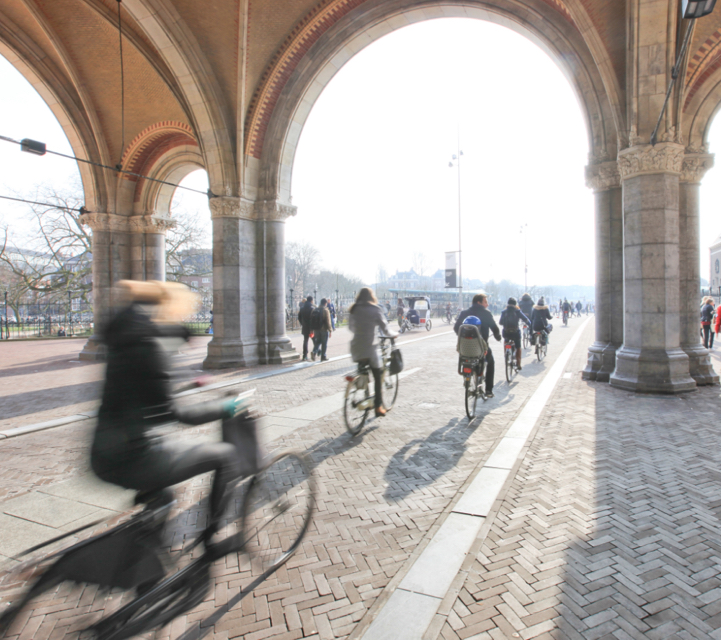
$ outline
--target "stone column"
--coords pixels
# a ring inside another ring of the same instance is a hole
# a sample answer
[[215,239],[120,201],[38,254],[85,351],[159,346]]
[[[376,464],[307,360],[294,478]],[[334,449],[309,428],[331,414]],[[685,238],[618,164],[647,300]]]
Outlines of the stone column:
[[260,362],[266,364],[279,364],[299,360],[300,356],[295,350],[286,334],[285,311],[285,222],[287,218],[296,214],[296,207],[280,204],[276,201],[260,201],[256,203],[257,223],[258,286],[257,300],[258,322],[257,329]]
[[104,358],[104,352],[96,333],[107,320],[112,308],[112,287],[117,280],[131,278],[131,262],[130,258],[131,240],[127,217],[113,214],[101,213],[82,214],[81,223],[92,228],[92,277],[93,281],[92,298],[94,321],[94,334],[88,341],[79,356],[80,360],[98,360]]
[[209,369],[233,368],[256,365],[259,361],[257,332],[256,265],[256,218],[254,204],[237,197],[219,196],[209,200],[213,227],[213,337],[208,346],[208,354],[202,366]]
[[610,377],[610,385],[640,392],[676,393],[694,390],[697,386],[689,372],[689,357],[680,346],[679,251],[679,183],[684,153],[683,145],[665,141],[656,145],[638,145],[620,151],[618,159],[623,191],[624,229],[624,339],[622,347],[616,352],[616,369]]
[[132,234],[131,239],[131,250],[132,280],[165,280],[165,232],[174,224],[171,219],[152,214],[148,214],[141,216],[132,216],[129,220],[130,229]]
[[682,169],[680,187],[679,230],[680,272],[680,319],[681,347],[689,358],[690,374],[698,385],[718,384],[719,378],[712,366],[708,350],[702,346],[699,333],[700,283],[700,271],[699,188],[702,177],[713,165],[713,155],[701,153],[685,154]]
[[595,342],[589,347],[587,365],[582,374],[583,379],[607,382],[615,368],[615,358],[616,352],[623,342],[623,235],[622,194],[618,165],[615,161],[586,166],[586,184],[594,190],[595,205],[596,277],[595,312]]

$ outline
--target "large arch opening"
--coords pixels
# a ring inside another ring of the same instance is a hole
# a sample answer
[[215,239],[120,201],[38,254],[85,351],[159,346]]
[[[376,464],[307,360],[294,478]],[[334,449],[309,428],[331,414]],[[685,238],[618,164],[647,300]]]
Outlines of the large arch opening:
[[[421,271],[427,287],[437,286],[445,252],[459,249],[458,172],[448,166],[460,138],[462,267],[466,288],[480,288],[490,281],[510,280],[522,288],[542,285],[589,285],[577,294],[593,302],[593,197],[584,184],[583,171],[589,153],[589,134],[577,97],[557,63],[526,37],[498,24],[482,20],[449,18],[419,22],[387,34],[349,59],[325,86],[303,123],[292,167],[292,197],[299,214],[288,221],[288,241],[316,245],[324,268],[359,276],[365,283],[375,283],[398,272]],[[504,51],[502,64],[498,64],[497,51]]]

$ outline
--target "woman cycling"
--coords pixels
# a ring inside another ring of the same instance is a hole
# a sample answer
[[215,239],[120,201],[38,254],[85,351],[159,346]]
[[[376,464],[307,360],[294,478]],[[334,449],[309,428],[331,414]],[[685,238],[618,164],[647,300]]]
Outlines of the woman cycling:
[[191,310],[195,300],[187,288],[177,283],[134,281],[120,281],[116,290],[125,303],[105,328],[102,338],[107,348],[107,365],[105,383],[91,450],[91,466],[96,475],[105,481],[141,492],[135,501],[144,503],[151,493],[153,500],[168,501],[173,498],[166,488],[200,474],[215,470],[210,502],[210,521],[204,536],[205,541],[214,533],[224,510],[226,484],[239,475],[235,446],[224,442],[186,443],[155,437],[153,428],[175,422],[197,425],[237,415],[244,409],[241,402],[222,400],[189,407],[177,407],[171,398],[170,369],[166,353],[169,341],[187,340],[187,330],[178,323]]
[[364,361],[368,362],[373,373],[375,386],[374,398],[375,416],[380,417],[387,415],[382,405],[382,364],[374,341],[377,327],[382,335],[393,338],[398,335],[392,333],[388,322],[371,289],[365,287],[360,290],[356,299],[349,311],[349,328],[353,335],[351,342],[351,354],[353,361],[359,363]]

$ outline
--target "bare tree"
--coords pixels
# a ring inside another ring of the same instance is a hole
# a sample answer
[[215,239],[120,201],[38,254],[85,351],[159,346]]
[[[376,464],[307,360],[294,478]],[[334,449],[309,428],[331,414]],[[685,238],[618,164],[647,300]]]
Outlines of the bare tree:
[[79,187],[71,187],[65,192],[50,186],[38,188],[33,200],[47,204],[29,204],[31,216],[38,232],[24,239],[12,234],[9,228],[5,227],[0,252],[0,263],[17,281],[16,292],[19,300],[25,295],[31,293],[40,295],[48,302],[58,301],[69,291],[89,305],[92,288],[92,261],[90,232],[82,225],[80,210],[83,201],[82,192]]
[[212,273],[212,252],[208,230],[209,224],[203,221],[201,213],[196,210],[189,209],[184,206],[181,198],[176,197],[173,202],[171,216],[174,224],[166,233],[166,280],[182,281],[183,277],[208,275]]
[[285,252],[287,274],[290,280],[291,287],[301,295],[308,294],[307,286],[310,286],[310,277],[317,272],[320,258],[320,253],[318,249],[309,243],[305,243],[287,242]]

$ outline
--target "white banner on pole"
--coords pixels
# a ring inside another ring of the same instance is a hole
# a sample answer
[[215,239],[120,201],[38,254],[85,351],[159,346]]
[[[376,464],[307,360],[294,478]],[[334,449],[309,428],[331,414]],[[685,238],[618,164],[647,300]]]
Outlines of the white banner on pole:
[[445,252],[445,288],[457,288],[458,258],[458,252]]

